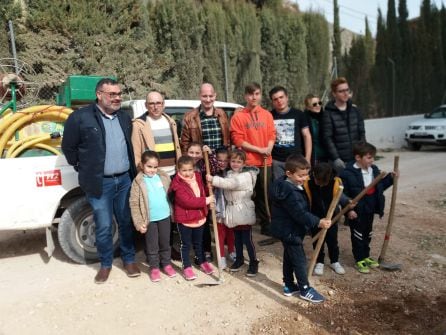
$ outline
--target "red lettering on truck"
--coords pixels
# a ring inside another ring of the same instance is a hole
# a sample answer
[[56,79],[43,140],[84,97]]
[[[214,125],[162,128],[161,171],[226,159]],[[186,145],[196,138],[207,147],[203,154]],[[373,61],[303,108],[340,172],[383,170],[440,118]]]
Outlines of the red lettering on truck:
[[36,186],[39,187],[55,186],[62,185],[62,183],[61,170],[58,169],[54,170],[36,172]]

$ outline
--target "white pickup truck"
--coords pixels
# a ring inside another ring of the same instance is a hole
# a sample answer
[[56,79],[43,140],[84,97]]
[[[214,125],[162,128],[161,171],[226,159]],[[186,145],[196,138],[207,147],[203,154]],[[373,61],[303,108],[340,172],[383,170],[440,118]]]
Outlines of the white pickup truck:
[[[52,236],[52,231],[57,228],[58,241],[64,253],[73,261],[79,263],[87,263],[97,261],[94,231],[95,227],[92,212],[81,189],[78,184],[77,173],[66,161],[64,155],[54,156],[11,158],[0,159],[0,230],[24,230],[46,228],[47,247],[46,251],[50,257],[53,253],[55,246]],[[165,111],[180,123],[184,113],[201,103],[197,100],[165,100]],[[123,102],[122,106],[134,119],[146,111],[143,100],[133,100]],[[221,102],[216,102],[215,106],[223,109],[230,114],[241,106],[236,104]],[[115,224],[114,236],[115,247],[117,247],[118,236]]]

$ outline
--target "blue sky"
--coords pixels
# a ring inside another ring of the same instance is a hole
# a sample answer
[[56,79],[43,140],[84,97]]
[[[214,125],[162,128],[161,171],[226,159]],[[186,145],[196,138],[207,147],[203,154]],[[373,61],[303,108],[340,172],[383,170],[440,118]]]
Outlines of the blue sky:
[[[340,8],[340,25],[357,33],[364,33],[365,29],[365,17],[368,16],[369,26],[373,34],[375,36],[378,8],[380,8],[385,18],[387,11],[387,6],[388,0],[338,0],[338,4]],[[297,3],[302,11],[307,11],[311,10],[323,13],[329,22],[333,22],[333,0],[290,0],[288,1]],[[422,0],[406,0],[410,19],[411,18],[419,16],[420,8]],[[446,7],[446,0],[431,0],[431,3],[436,5],[440,9],[443,2]],[[396,11],[398,4],[398,0],[395,0],[396,4]]]

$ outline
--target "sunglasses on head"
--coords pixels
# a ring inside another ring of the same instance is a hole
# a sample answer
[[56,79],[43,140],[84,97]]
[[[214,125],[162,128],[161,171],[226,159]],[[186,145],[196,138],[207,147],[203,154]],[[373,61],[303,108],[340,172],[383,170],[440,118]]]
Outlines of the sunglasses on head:
[[316,102],[311,105],[314,107],[315,107],[319,105],[320,107],[322,104],[322,102],[320,101],[318,102]]

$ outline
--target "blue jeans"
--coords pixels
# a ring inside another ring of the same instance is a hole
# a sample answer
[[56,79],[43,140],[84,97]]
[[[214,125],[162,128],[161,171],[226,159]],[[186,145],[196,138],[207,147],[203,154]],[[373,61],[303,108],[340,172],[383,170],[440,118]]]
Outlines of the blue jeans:
[[113,260],[113,248],[112,225],[113,213],[118,223],[121,257],[125,264],[134,263],[135,256],[135,252],[133,236],[134,228],[131,222],[131,215],[129,205],[129,195],[131,184],[130,175],[127,173],[117,177],[103,178],[103,186],[102,195],[99,197],[92,196],[87,194],[87,198],[93,210],[95,223],[96,245],[101,264],[101,267],[111,268]]

